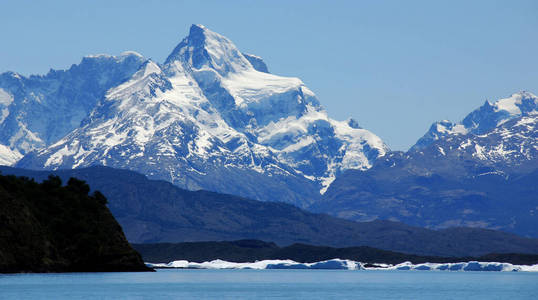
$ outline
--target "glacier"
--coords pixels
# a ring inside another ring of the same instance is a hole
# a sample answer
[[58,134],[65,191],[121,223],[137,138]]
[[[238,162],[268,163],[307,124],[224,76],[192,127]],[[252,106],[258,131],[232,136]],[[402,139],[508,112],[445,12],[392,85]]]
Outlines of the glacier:
[[[181,41],[162,65],[135,53],[126,53],[119,57],[100,55],[87,57],[83,60],[102,60],[116,67],[128,59],[132,63],[120,68],[122,76],[94,76],[104,83],[78,109],[76,101],[72,104],[76,116],[58,125],[61,130],[52,135],[42,126],[13,126],[14,129],[29,128],[35,139],[24,138],[30,146],[22,147],[7,140],[0,142],[25,155],[15,166],[36,169],[52,169],[85,167],[97,164],[142,172],[151,178],[167,180],[181,187],[193,190],[201,189],[238,195],[259,200],[282,201],[305,207],[320,197],[337,175],[348,169],[368,170],[378,157],[385,155],[390,150],[378,136],[360,127],[355,120],[338,121],[331,119],[314,94],[299,78],[272,75],[261,58],[251,54],[244,54],[227,38],[200,25],[192,25],[188,36]],[[48,99],[44,93],[42,102],[49,106]],[[60,105],[61,115],[68,115]],[[55,120],[61,118],[50,112]],[[29,109],[40,105],[33,104]]]
[[475,261],[448,263],[428,263],[414,264],[410,262],[404,262],[396,265],[388,264],[368,264],[351,260],[341,259],[332,259],[318,262],[308,263],[301,263],[290,260],[264,260],[253,262],[246,262],[242,263],[225,261],[217,259],[217,260],[203,262],[199,263],[182,260],[173,261],[169,263],[145,263],[149,267],[155,268],[202,269],[254,269],[258,270],[271,269],[320,269],[343,270],[380,270],[421,271],[491,271],[514,272],[520,271],[525,272],[538,272],[538,265],[516,265],[508,263],[492,262],[479,262]]

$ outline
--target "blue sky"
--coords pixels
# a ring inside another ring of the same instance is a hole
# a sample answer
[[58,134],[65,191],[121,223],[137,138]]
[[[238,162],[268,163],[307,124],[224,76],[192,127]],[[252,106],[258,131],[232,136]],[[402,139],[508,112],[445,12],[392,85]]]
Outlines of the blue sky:
[[178,42],[186,35],[191,24],[199,23],[230,38],[243,51],[262,56],[273,74],[300,77],[317,95],[332,117],[338,119],[353,117],[364,127],[379,135],[393,150],[407,150],[436,120],[447,119],[457,121],[486,100],[494,100],[524,89],[538,94],[538,1],[232,1],[17,1],[0,2],[0,72],[11,70],[27,75],[46,73],[50,68],[64,69],[80,61],[83,55],[101,53],[118,54],[126,50],[134,50],[161,63]]

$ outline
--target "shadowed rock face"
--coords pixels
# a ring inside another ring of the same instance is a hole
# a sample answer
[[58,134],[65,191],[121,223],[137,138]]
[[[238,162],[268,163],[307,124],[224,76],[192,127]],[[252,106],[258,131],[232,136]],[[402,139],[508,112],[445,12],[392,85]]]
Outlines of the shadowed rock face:
[[256,56],[251,54],[243,53],[242,54],[251,64],[257,71],[266,73],[270,73],[267,66],[261,57]]
[[20,178],[13,176],[0,176],[0,273],[23,272],[80,272],[103,271],[149,271],[138,254],[127,241],[119,225],[106,207],[106,198],[98,192],[88,196],[90,189],[84,182],[74,179],[69,180],[67,186],[62,186],[59,178],[51,178],[40,184],[26,178]]

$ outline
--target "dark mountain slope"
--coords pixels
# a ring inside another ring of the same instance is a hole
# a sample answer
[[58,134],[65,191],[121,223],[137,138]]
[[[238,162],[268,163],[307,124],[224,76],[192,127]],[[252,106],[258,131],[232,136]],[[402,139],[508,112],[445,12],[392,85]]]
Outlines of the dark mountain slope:
[[377,249],[365,246],[357,247],[338,248],[317,246],[302,244],[295,244],[285,247],[279,247],[275,244],[256,240],[241,240],[237,241],[211,242],[162,243],[158,244],[134,244],[133,247],[138,250],[146,262],[170,262],[176,260],[186,260],[190,262],[203,262],[218,259],[233,262],[250,262],[273,259],[289,259],[303,263],[309,263],[332,259],[348,259],[365,263],[381,263],[396,264],[409,261],[415,264],[429,262],[441,263],[467,261],[502,262],[517,264],[526,264],[530,265],[538,263],[538,255],[520,254],[491,254],[480,257],[464,257],[456,258],[452,257],[420,256]]
[[140,256],[128,243],[120,227],[106,207],[106,198],[98,192],[88,196],[90,189],[88,185],[76,179],[70,179],[67,186],[63,187],[58,177],[52,177],[40,184],[26,178],[20,178],[13,176],[0,176],[0,272],[58,272],[101,271],[150,271],[145,266]]
[[196,241],[254,239],[273,241],[280,245],[301,243],[339,247],[358,246],[364,245],[388,250],[425,255],[436,255],[455,256],[480,255],[493,252],[538,253],[538,240],[522,238],[511,234],[491,230],[460,228],[437,231],[405,225],[397,222],[381,221],[358,223],[337,218],[322,214],[313,214],[287,204],[255,201],[235,196],[203,191],[194,192],[181,189],[168,182],[149,180],[144,176],[130,171],[113,169],[105,167],[93,167],[82,169],[54,171],[34,171],[2,167],[1,172],[27,176],[42,180],[51,173],[58,174],[61,178],[76,177],[89,182],[92,187],[101,191],[109,200],[109,208],[123,227],[130,242],[138,243],[175,242]]

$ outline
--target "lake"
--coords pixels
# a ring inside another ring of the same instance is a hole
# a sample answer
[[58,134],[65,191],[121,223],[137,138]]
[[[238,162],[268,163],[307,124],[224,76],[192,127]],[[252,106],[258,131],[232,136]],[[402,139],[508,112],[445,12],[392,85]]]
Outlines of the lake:
[[437,299],[538,299],[538,273],[518,272],[460,272],[438,271],[399,271],[363,270],[359,271],[337,270],[223,270],[161,269],[154,273],[79,273],[57,274],[20,274],[0,275],[0,299],[7,299]]

